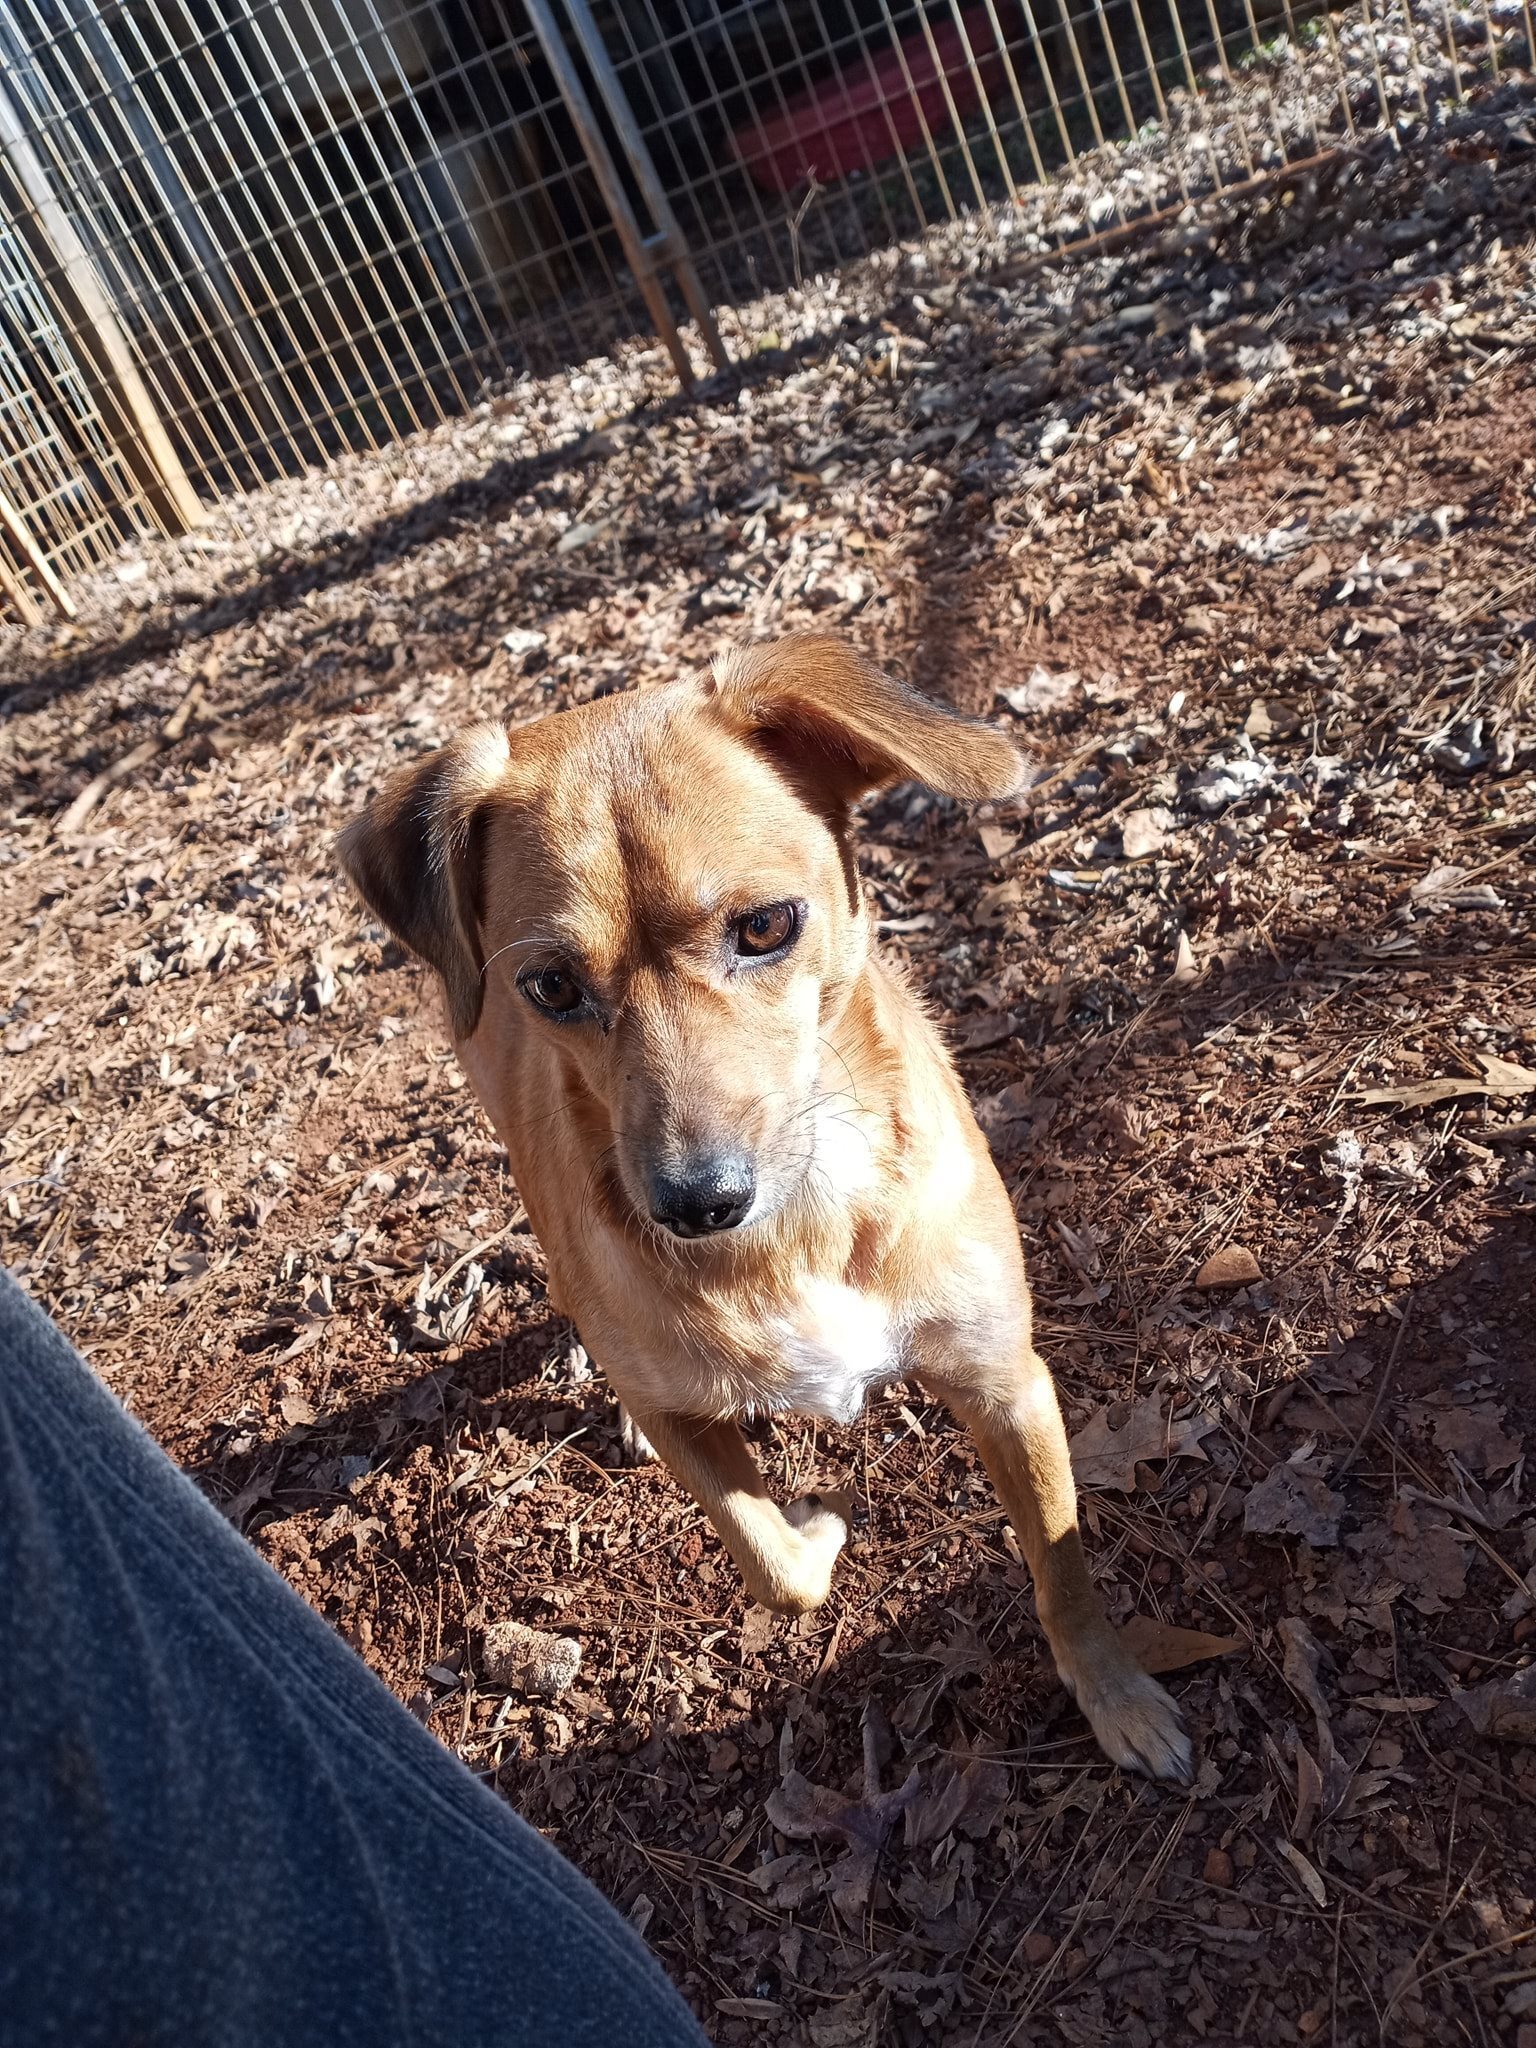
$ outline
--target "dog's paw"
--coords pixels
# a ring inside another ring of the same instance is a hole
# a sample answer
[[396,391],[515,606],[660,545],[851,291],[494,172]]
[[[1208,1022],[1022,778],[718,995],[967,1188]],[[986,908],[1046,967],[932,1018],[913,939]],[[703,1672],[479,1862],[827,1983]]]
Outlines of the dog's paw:
[[784,1518],[810,1545],[827,1549],[833,1557],[844,1547],[851,1531],[853,1512],[852,1498],[846,1493],[836,1490],[826,1490],[794,1500],[784,1510]]
[[1127,1658],[1109,1670],[1081,1676],[1068,1686],[1105,1754],[1120,1767],[1157,1779],[1188,1784],[1194,1776],[1193,1748],[1178,1706],[1161,1685]]
[[836,1560],[848,1538],[852,1514],[852,1501],[843,1493],[827,1491],[797,1499],[783,1509],[783,1518],[791,1533],[781,1555],[773,1562],[772,1583],[752,1588],[762,1604],[789,1615],[804,1614],[820,1606],[828,1596]]
[[656,1461],[657,1453],[648,1438],[625,1407],[621,1403],[619,1412],[620,1418],[620,1447],[624,1462],[631,1466],[640,1466]]
[[784,1520],[796,1531],[804,1585],[803,1598],[806,1606],[819,1605],[827,1596],[835,1563],[851,1532],[854,1506],[850,1495],[839,1490],[824,1490],[793,1501],[784,1510]]

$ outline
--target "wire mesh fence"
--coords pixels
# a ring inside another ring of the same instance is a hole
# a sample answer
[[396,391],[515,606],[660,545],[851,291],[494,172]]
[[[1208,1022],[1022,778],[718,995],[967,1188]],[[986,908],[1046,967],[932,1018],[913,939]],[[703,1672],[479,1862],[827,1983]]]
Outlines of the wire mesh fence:
[[709,34],[701,33],[696,0],[598,0],[602,36],[616,50],[619,75],[717,295],[788,282],[969,213],[995,217],[1002,206],[1036,249],[1100,237],[1139,219],[1306,163],[1385,125],[1421,122],[1448,98],[1463,97],[1478,79],[1531,65],[1530,0],[1486,0],[1457,9],[1444,0],[1366,0],[1345,9],[1299,0],[960,0],[936,9],[915,0],[766,0],[708,9]]
[[[13,613],[29,624],[39,617],[39,598],[58,597],[48,580],[90,568],[127,538],[154,530],[155,521],[115,444],[24,243],[13,235],[0,234],[0,586]],[[0,162],[0,194],[8,218],[20,217],[23,205],[4,164]]]
[[134,0],[111,10],[80,0],[14,0],[4,30],[10,87],[47,174],[87,247],[134,346],[193,484],[216,491],[244,487],[336,452],[378,446],[472,401],[486,374],[601,339],[582,313],[626,296],[564,107],[528,31],[492,5],[373,6],[372,0]]
[[684,379],[698,359],[724,360],[709,309],[969,215],[1028,249],[1070,244],[1317,158],[1371,130],[1422,123],[1442,103],[1532,61],[1532,0],[1356,0],[1341,9],[1310,0],[143,0],[9,0],[0,13],[0,595],[27,618],[65,575],[103,561],[127,538],[196,521],[201,500],[387,443],[472,406],[513,375],[596,354],[624,332],[657,332]]

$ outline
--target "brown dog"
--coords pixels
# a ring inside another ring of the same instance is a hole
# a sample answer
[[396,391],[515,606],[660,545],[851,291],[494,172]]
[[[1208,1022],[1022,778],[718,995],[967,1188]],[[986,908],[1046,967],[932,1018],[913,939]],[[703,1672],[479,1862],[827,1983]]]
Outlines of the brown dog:
[[442,976],[457,1053],[507,1149],[516,1184],[547,1254],[553,1297],[576,1324],[635,1422],[714,1525],[757,1601],[793,1613],[823,1602],[848,1526],[839,1500],[826,1494],[779,1509],[768,1496],[736,1418],[763,1410],[853,1420],[871,1388],[912,1376],[941,1397],[972,1431],[1029,1560],[1055,1665],[1110,1758],[1160,1777],[1187,1778],[1192,1754],[1174,1703],[1133,1661],[1107,1620],[1083,1559],[1065,1432],[1049,1373],[1032,1347],[1030,1298],[1011,1204],[941,1042],[902,977],[875,958],[849,838],[851,805],[875,788],[910,779],[961,798],[1005,797],[1020,784],[1021,759],[1002,733],[934,706],[830,639],[804,638],[727,657],[705,678],[603,700],[514,728],[479,726],[392,780],[340,842],[344,865],[373,912]]

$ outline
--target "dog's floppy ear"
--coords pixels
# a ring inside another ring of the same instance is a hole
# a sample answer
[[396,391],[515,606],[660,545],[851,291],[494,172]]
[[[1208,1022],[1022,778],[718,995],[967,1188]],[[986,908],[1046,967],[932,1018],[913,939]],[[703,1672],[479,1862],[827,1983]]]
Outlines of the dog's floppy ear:
[[704,686],[741,736],[757,740],[793,774],[808,776],[836,804],[849,805],[876,788],[913,780],[941,793],[969,799],[1003,798],[1022,786],[1026,764],[1011,740],[998,729],[930,701],[909,685],[888,676],[834,636],[804,635],[727,654],[716,663]]
[[485,803],[501,780],[509,760],[508,735],[502,726],[488,724],[468,729],[440,750],[392,775],[363,813],[339,836],[338,853],[342,866],[370,909],[402,943],[437,970],[444,984],[454,1038],[469,1038],[479,1022],[483,995],[479,887],[479,829]]

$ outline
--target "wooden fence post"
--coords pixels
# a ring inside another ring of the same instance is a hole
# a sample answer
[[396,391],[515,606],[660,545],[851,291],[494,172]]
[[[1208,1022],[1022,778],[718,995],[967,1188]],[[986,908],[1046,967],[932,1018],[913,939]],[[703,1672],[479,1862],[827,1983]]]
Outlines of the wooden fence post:
[[201,524],[206,515],[145,385],[109,295],[85,245],[57,195],[10,92],[0,80],[0,147],[30,208],[30,225],[51,262],[47,281],[59,294],[67,335],[91,384],[105,425],[154,514],[166,531],[174,534]]

